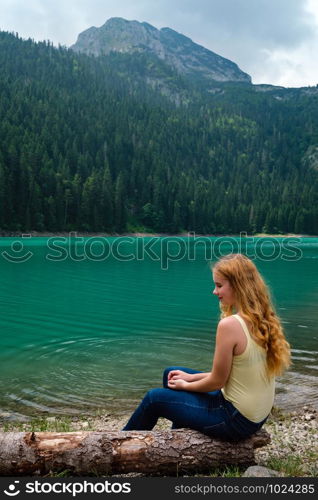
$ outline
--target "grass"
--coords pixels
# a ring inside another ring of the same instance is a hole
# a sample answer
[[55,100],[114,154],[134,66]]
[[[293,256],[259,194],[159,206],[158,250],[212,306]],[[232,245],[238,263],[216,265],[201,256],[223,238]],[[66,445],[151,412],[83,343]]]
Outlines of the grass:
[[301,457],[297,456],[288,456],[284,458],[271,457],[267,462],[267,467],[274,470],[284,474],[286,476],[298,477],[304,475],[303,465],[303,461]]
[[33,418],[28,422],[5,422],[3,425],[3,431],[6,432],[70,432],[76,430],[72,424],[72,421],[70,417],[57,417],[53,418],[47,417],[40,417],[38,418]]
[[67,469],[59,472],[51,473],[50,473],[45,476],[46,477],[53,477],[60,478],[69,477],[73,477],[73,474],[71,470]]
[[225,466],[223,467],[217,468],[210,472],[209,477],[241,477],[245,471],[245,469],[243,469],[237,466]]

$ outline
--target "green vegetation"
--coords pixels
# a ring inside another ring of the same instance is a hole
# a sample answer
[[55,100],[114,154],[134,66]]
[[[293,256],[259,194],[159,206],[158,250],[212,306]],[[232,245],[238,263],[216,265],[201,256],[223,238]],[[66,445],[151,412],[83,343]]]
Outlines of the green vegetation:
[[70,432],[76,430],[72,421],[70,417],[46,417],[42,416],[37,418],[33,418],[28,422],[6,422],[2,425],[3,429],[3,432]]
[[225,466],[225,467],[214,469],[209,475],[209,477],[241,477],[245,471],[247,467],[229,466]]
[[286,458],[282,458],[272,457],[268,460],[267,465],[271,469],[272,469],[282,473],[286,476],[293,476],[291,477],[303,476],[303,462],[300,456],[287,456]]
[[217,84],[207,92],[206,82],[183,79],[155,57],[142,54],[112,54],[96,58],[77,54],[63,47],[55,48],[48,42],[25,41],[10,33],[0,32],[0,135],[0,230],[5,231],[83,231],[119,233],[136,228],[157,232],[238,233],[242,231],[250,232],[318,234],[318,177],[315,152],[318,142],[318,96],[300,91],[275,91],[261,92],[249,84]]

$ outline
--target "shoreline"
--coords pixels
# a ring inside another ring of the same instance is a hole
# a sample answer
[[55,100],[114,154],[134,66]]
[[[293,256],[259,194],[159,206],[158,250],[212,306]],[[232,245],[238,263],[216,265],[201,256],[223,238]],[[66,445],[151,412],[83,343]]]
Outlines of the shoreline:
[[33,238],[68,237],[70,238],[75,237],[87,238],[96,237],[101,237],[108,238],[112,237],[117,238],[131,237],[140,238],[145,238],[149,237],[158,238],[166,238],[168,237],[175,238],[179,237],[184,238],[186,237],[191,238],[238,238],[288,238],[318,238],[318,235],[296,234],[292,233],[278,234],[270,234],[264,233],[248,234],[244,232],[237,234],[197,234],[193,232],[171,233],[156,233],[138,232],[116,233],[71,231],[67,232],[63,231],[59,232],[53,232],[45,231],[41,232],[35,231],[24,232],[12,231],[0,231],[0,238]]
[[[285,411],[277,407],[273,407],[271,414],[263,427],[271,436],[271,442],[266,446],[255,450],[255,460],[257,465],[276,471],[278,476],[307,477],[318,477],[318,448],[312,444],[318,442],[318,412],[316,408],[307,405],[290,412]],[[78,431],[95,432],[120,431],[130,416],[132,412],[108,413],[101,413],[94,416],[63,417],[57,416],[34,417],[27,422],[4,422],[0,415],[0,432],[74,432]],[[161,417],[153,430],[168,430],[171,426],[171,422]],[[222,471],[211,468],[211,476],[222,477]],[[233,470],[233,476],[237,475],[238,470]],[[243,469],[239,475],[243,475]],[[228,471],[224,472],[229,475]]]

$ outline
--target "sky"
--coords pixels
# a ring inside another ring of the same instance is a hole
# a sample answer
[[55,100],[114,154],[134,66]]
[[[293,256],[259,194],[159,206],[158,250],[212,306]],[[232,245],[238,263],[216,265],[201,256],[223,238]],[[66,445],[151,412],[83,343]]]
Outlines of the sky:
[[50,39],[56,46],[60,44],[68,47],[76,42],[78,34],[92,26],[101,27],[110,17],[122,17],[126,19],[149,23],[158,28],[169,27],[189,37],[195,42],[232,61],[251,76],[254,84],[264,83],[289,87],[298,87],[318,84],[318,64],[316,63],[318,51],[318,0],[0,0],[0,30],[18,33],[21,38],[31,38],[37,41]]

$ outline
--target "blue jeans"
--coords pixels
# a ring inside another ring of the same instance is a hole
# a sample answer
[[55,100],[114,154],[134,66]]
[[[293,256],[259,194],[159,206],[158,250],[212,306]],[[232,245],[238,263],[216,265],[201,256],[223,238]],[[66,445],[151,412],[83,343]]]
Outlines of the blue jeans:
[[221,390],[203,393],[168,389],[168,373],[172,370],[181,370],[190,374],[202,372],[182,367],[170,367],[165,369],[163,376],[163,388],[152,389],[145,396],[127,423],[123,430],[151,430],[156,425],[158,418],[163,417],[172,421],[172,428],[188,428],[197,430],[209,436],[227,440],[240,440],[248,438],[262,427],[267,418],[258,423],[252,422],[242,415],[233,405],[223,397]]

